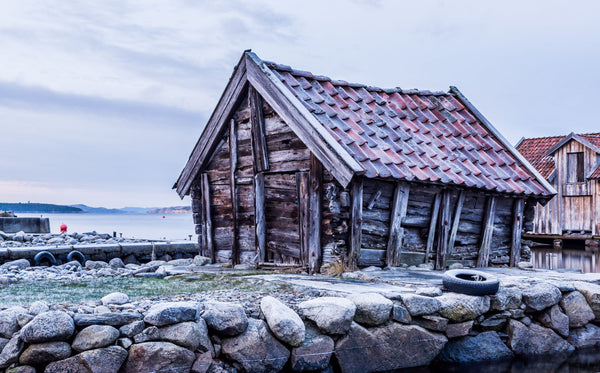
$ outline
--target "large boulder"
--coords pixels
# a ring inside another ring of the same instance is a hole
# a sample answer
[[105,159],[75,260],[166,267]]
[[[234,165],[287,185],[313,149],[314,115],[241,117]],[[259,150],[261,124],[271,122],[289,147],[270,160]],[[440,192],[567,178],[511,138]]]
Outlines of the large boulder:
[[485,313],[490,309],[490,298],[486,296],[473,296],[455,293],[448,293],[437,298],[441,304],[439,311],[440,314],[455,323],[459,323],[465,321],[472,320]]
[[561,299],[561,292],[557,286],[547,283],[540,283],[536,285],[528,287],[522,292],[522,299],[526,306],[533,310],[540,311],[559,303]]
[[186,348],[194,352],[202,346],[203,351],[213,351],[213,347],[208,335],[208,330],[205,322],[202,318],[195,322],[185,322],[163,327],[159,329],[159,339],[170,342]]
[[583,294],[586,300],[594,313],[596,322],[600,322],[600,285],[592,284],[592,283],[576,281],[572,284],[575,286],[576,290]]
[[356,310],[354,318],[354,321],[369,326],[375,326],[380,325],[388,321],[393,307],[393,302],[380,294],[376,293],[355,293],[347,296],[356,306]]
[[122,373],[160,372],[189,372],[195,358],[194,352],[169,342],[144,342],[146,343],[135,344],[130,347],[126,362],[122,369]]
[[101,301],[103,305],[107,305],[112,304],[120,305],[125,304],[129,302],[129,298],[127,294],[120,292],[113,292],[101,298]]
[[18,361],[20,355],[24,349],[24,344],[19,334],[17,334],[9,340],[0,353],[0,370],[7,367],[13,363]]
[[24,315],[28,313],[26,309],[19,306],[15,306],[6,309],[0,312],[0,337],[7,338],[12,338],[13,334],[19,330],[20,328],[18,321],[19,315]]
[[538,320],[545,326],[552,329],[560,335],[566,338],[569,334],[569,317],[564,313],[558,305],[555,305],[548,309],[543,312],[538,316]]
[[39,314],[31,321],[21,329],[21,337],[24,342],[29,343],[38,343],[54,341],[66,341],[72,336],[75,330],[75,325],[73,320],[67,313],[60,311],[47,311]]
[[106,312],[108,313],[85,314],[75,314],[73,318],[76,326],[80,328],[92,325],[109,325],[119,327],[143,319],[143,315],[137,312]]
[[474,336],[466,336],[450,340],[445,346],[438,357],[441,361],[461,363],[472,363],[484,361],[510,359],[513,357],[513,353],[504,343],[496,332],[492,331],[487,331]]
[[71,354],[71,346],[66,342],[44,342],[46,343],[33,344],[26,348],[19,357],[19,363],[25,365],[31,365],[35,366],[40,365],[44,365],[51,362],[68,358]]
[[595,319],[595,315],[582,293],[574,291],[561,298],[560,305],[565,312],[569,319],[569,327],[574,328],[582,327],[591,321]]
[[209,329],[221,336],[235,336],[240,334],[246,330],[248,323],[248,319],[242,305],[237,303],[233,303],[210,301],[212,302],[205,302],[202,317],[205,321]]
[[152,306],[145,315],[144,320],[146,323],[157,326],[156,327],[174,324],[187,321],[195,321],[197,318],[199,310],[199,304],[194,302],[168,302],[166,303],[160,303]]
[[411,316],[418,316],[426,314],[432,314],[436,312],[440,309],[441,305],[440,301],[436,298],[413,294],[403,294],[400,296],[403,303],[408,310]]
[[266,323],[264,321],[255,319],[249,319],[247,328],[243,333],[237,336],[223,339],[221,347],[221,354],[225,357],[230,360],[243,371],[250,372],[277,372],[283,369],[290,355],[290,351],[270,333]]
[[571,330],[568,337],[568,342],[572,344],[576,349],[597,347],[600,346],[600,327],[592,324],[589,324],[583,327]]
[[120,336],[129,338],[134,336],[142,332],[145,328],[145,324],[143,321],[139,320],[124,325],[119,328]]
[[85,351],[72,357],[62,360],[50,363],[43,373],[117,373],[123,364],[128,355],[127,351],[121,347],[117,346],[109,346],[109,347]]
[[567,354],[573,351],[574,347],[550,329],[532,323],[529,327],[518,321],[514,320],[510,320],[507,330],[509,339],[508,345],[514,353],[519,356],[528,356],[558,354]]
[[73,349],[78,352],[105,347],[114,343],[119,336],[119,331],[114,327],[107,325],[92,325],[85,328],[78,333],[73,341],[72,346]]
[[301,318],[290,308],[275,298],[270,296],[266,296],[261,301],[260,308],[270,329],[279,340],[292,346],[298,346],[303,343],[305,336],[305,326]]
[[356,307],[354,303],[348,299],[336,297],[321,297],[302,302],[298,306],[303,317],[312,321],[326,334],[344,334],[349,330],[356,311]]
[[339,339],[335,346],[335,354],[342,372],[346,373],[355,372],[359,373],[366,372],[385,371],[424,365],[428,365],[439,353],[447,341],[446,337],[436,333],[432,333],[418,326],[412,325],[403,325],[396,323],[391,323],[387,325],[367,329],[354,322],[348,334]]
[[332,338],[326,335],[319,333],[319,331],[313,328],[307,328],[306,335],[304,342],[299,346],[293,348],[291,352],[290,365],[293,371],[320,371],[325,369],[329,366],[331,355],[333,354],[334,346],[334,342]]
[[490,296],[490,300],[491,302],[490,307],[492,310],[503,311],[511,309],[516,309],[520,307],[522,303],[522,293],[520,289],[516,287],[507,287],[501,286],[496,294]]

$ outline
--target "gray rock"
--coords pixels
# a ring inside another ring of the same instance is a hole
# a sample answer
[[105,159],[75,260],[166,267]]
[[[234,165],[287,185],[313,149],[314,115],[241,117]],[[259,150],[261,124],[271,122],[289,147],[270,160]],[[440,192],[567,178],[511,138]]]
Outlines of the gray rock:
[[472,363],[485,361],[509,359],[513,358],[513,353],[503,342],[497,333],[493,331],[487,331],[474,336],[466,336],[451,340],[445,345],[438,358],[442,361],[446,362],[463,363]]
[[109,261],[109,267],[114,269],[125,268],[125,265],[123,261],[119,258],[114,258]]
[[199,347],[203,347],[203,351],[212,351],[212,344],[208,335],[208,330],[205,321],[199,318],[198,322],[185,322],[164,327],[159,329],[159,336],[160,340],[168,341],[188,349],[195,352]]
[[208,328],[220,336],[233,336],[238,335],[245,331],[248,324],[248,319],[242,305],[237,303],[231,303],[211,301],[211,302],[204,302],[204,310],[201,317],[206,321]]
[[128,354],[126,350],[118,346],[109,346],[109,347],[85,351],[79,354],[64,360],[54,362],[49,364],[43,373],[117,373],[123,364]]
[[326,369],[329,365],[331,356],[334,349],[334,342],[331,337],[321,334],[317,330],[309,329],[306,333],[306,337],[301,346],[292,348],[290,360],[290,365],[293,371],[318,371]]
[[194,257],[193,262],[192,264],[196,266],[203,266],[211,263],[211,259],[210,258],[198,255]]
[[533,264],[530,262],[523,261],[517,263],[517,268],[524,270],[529,270],[533,269]]
[[512,351],[519,356],[528,356],[570,353],[574,350],[574,347],[550,329],[538,325],[533,322],[529,327],[518,321],[514,320],[510,320],[507,330],[509,339],[508,344]]
[[153,341],[156,341],[160,339],[160,333],[159,329],[155,326],[150,326],[152,327],[145,328],[141,333],[137,334],[133,337],[135,343],[141,343]]
[[506,312],[506,314],[494,314],[478,323],[478,329],[482,331],[496,331],[500,332],[504,330],[508,319],[510,317],[510,313]]
[[161,303],[152,306],[145,315],[144,320],[146,323],[157,326],[163,326],[188,321],[195,321],[198,315],[199,308],[199,304],[195,302],[170,302],[166,303]]
[[113,304],[120,305],[125,304],[129,302],[129,298],[126,293],[118,292],[114,292],[104,296],[101,300],[102,304],[105,305]]
[[9,369],[5,372],[7,373],[36,373],[36,369],[34,367],[25,365],[20,365],[22,366],[17,366]]
[[447,341],[446,337],[436,333],[432,333],[418,326],[412,325],[402,325],[395,323],[367,329],[354,322],[348,334],[339,339],[335,346],[335,354],[342,372],[366,372],[385,371],[424,365],[428,365],[441,350]]
[[548,283],[542,283],[526,288],[522,293],[522,299],[526,306],[534,310],[539,311],[557,304],[561,298],[561,292],[557,287]]
[[103,261],[97,261],[87,260],[85,264],[85,267],[86,269],[95,270],[109,267],[109,264]]
[[321,297],[302,302],[298,306],[302,316],[312,321],[326,334],[344,334],[349,330],[356,311],[356,307],[354,303],[348,299],[336,297]]
[[20,356],[19,359],[19,363],[25,365],[34,365],[32,366],[43,365],[55,361],[68,358],[71,354],[71,346],[66,342],[46,342],[39,344],[33,344],[26,348]]
[[570,331],[567,341],[577,349],[597,347],[600,346],[600,327],[592,324],[589,324],[583,327],[574,329]]
[[270,296],[267,296],[261,299],[260,308],[270,329],[279,340],[292,346],[298,346],[302,344],[305,338],[305,326],[301,318],[290,308],[275,298]]
[[573,283],[573,284],[578,291],[583,294],[586,300],[594,313],[596,322],[600,322],[600,285],[593,284],[586,282],[577,281]]
[[410,294],[402,294],[401,297],[403,303],[406,307],[411,315],[412,316],[418,316],[426,314],[431,314],[435,313],[440,310],[441,305],[440,301],[436,298],[428,297],[420,295]]
[[169,342],[147,342],[145,343],[135,344],[130,348],[128,356],[122,369],[123,373],[157,372],[161,371],[166,372],[189,372],[195,359],[194,353],[184,348]]
[[143,315],[137,312],[125,312],[121,313],[118,312],[114,313],[88,314],[75,314],[73,318],[76,326],[80,328],[92,325],[109,325],[117,327],[143,319]]
[[7,345],[10,339],[6,338],[0,337],[0,352],[1,352],[3,348]]
[[97,314],[104,314],[109,313],[112,311],[106,306],[102,305],[94,308],[94,313]]
[[24,344],[22,340],[17,333],[14,337],[12,337],[2,350],[0,353],[0,369],[6,368],[13,363],[17,362],[20,355],[24,349]]
[[404,307],[398,304],[394,304],[392,312],[392,319],[395,321],[405,324],[410,324],[412,319],[408,310]]
[[538,316],[538,320],[545,326],[552,329],[560,335],[566,338],[569,334],[569,317],[564,313],[558,305],[554,305],[549,309],[546,310]]
[[19,330],[20,328],[18,321],[18,316],[20,315],[27,314],[27,310],[24,308],[19,306],[15,306],[4,310],[0,312],[0,337],[7,338],[12,338],[13,334]]
[[413,318],[413,324],[417,325],[426,329],[439,332],[445,332],[448,324],[448,319],[441,317],[433,315],[421,315],[423,316]]
[[377,293],[355,293],[347,296],[356,306],[356,309],[354,317],[354,321],[369,326],[375,326],[380,325],[388,321],[393,307],[393,302],[390,300]]
[[[193,364],[191,368],[191,373],[205,373],[209,372],[210,369],[213,364],[212,356],[210,352],[204,352],[206,353],[199,354]],[[225,373],[227,372],[222,372]]]
[[437,287],[423,287],[415,289],[415,293],[417,295],[421,295],[431,297],[435,297],[440,296],[443,294],[441,289]]
[[114,327],[106,325],[92,325],[85,328],[78,333],[72,343],[72,348],[78,352],[105,347],[114,343],[119,336],[119,331]]
[[36,315],[40,313],[49,311],[49,307],[47,302],[43,301],[35,301],[30,305],[29,309],[29,313],[35,316]]
[[439,313],[443,316],[456,323],[474,319],[488,311],[490,307],[490,299],[486,296],[473,296],[454,293],[448,293],[435,299],[439,299],[441,306]]
[[193,264],[193,259],[189,258],[191,259],[175,259],[168,262],[167,263],[168,265],[175,266],[188,266]]
[[454,263],[449,266],[450,271],[451,270],[456,269],[463,269],[464,267],[464,265],[460,263]]
[[490,296],[490,307],[492,310],[503,311],[511,309],[516,309],[520,307],[522,303],[522,294],[521,290],[515,287],[507,287],[501,286],[496,294]]
[[132,337],[137,334],[141,333],[143,331],[145,327],[145,323],[143,321],[139,320],[140,321],[135,321],[131,323],[124,325],[119,328],[120,334],[121,336],[126,337]]
[[15,269],[20,270],[27,268],[31,266],[30,262],[26,259],[18,259],[16,260],[10,261],[3,263],[5,264],[0,265],[0,269],[5,268],[10,268],[14,267]]
[[569,327],[574,328],[582,327],[591,321],[595,319],[595,315],[585,298],[579,291],[574,291],[562,297],[560,305],[565,312],[569,319]]
[[256,265],[252,264],[238,264],[234,266],[234,270],[247,271],[255,270],[256,269]]
[[17,316],[17,321],[21,329],[23,327],[28,323],[35,317],[33,315],[27,314],[20,314],[18,315]]
[[21,329],[21,337],[24,342],[29,343],[37,343],[55,341],[66,341],[72,336],[75,330],[75,325],[73,320],[67,313],[60,311],[50,311],[41,313],[34,317],[34,319]]
[[247,328],[243,333],[237,336],[223,339],[221,347],[221,354],[226,358],[232,361],[244,371],[251,372],[277,372],[283,369],[290,355],[290,351],[269,332],[267,325],[263,320],[249,319]]
[[117,345],[125,349],[129,349],[129,348],[133,343],[133,342],[130,338],[124,337],[125,338],[121,338],[117,339]]
[[455,338],[468,335],[470,332],[475,321],[470,320],[465,322],[459,323],[448,324],[446,328],[446,336],[449,338]]

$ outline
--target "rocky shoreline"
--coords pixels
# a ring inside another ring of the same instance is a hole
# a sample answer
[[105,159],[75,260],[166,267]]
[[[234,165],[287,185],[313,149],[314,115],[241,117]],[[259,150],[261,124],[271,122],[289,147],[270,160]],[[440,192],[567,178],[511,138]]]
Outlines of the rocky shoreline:
[[135,243],[150,242],[150,240],[118,237],[114,237],[106,233],[97,233],[96,231],[81,233],[76,232],[69,234],[54,234],[50,233],[44,234],[28,234],[22,231],[15,233],[6,233],[0,230],[0,248],[33,247],[72,245],[89,245],[91,244],[100,245],[126,243]]

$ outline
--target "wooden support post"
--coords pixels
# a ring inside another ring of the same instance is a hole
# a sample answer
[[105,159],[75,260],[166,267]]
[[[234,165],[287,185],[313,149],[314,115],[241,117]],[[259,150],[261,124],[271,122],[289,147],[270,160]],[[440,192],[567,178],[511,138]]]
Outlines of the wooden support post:
[[351,215],[350,238],[350,246],[347,261],[347,267],[352,270],[357,269],[361,246],[362,236],[362,223],[363,201],[363,182],[362,178],[357,178],[352,182],[351,189],[352,198]]
[[321,210],[322,176],[322,167],[320,162],[315,156],[311,154],[310,175],[309,206],[310,215],[309,218],[309,235],[308,258],[309,274],[318,273],[321,262]]
[[256,241],[258,253],[258,262],[266,262],[266,231],[265,208],[264,179],[264,175],[262,172],[255,175],[254,179],[255,195],[255,227]]
[[232,252],[231,256],[232,266],[239,263],[237,220],[238,218],[238,203],[236,181],[237,157],[237,138],[235,121],[231,118],[229,136],[230,158],[230,190],[232,206],[232,229]]
[[433,249],[435,235],[438,216],[441,200],[441,193],[437,193],[435,198],[433,206],[431,215],[429,231],[428,236],[426,247],[426,251],[424,260],[425,264],[429,262],[429,256]]
[[254,168],[256,172],[266,171],[269,170],[269,163],[265,133],[265,127],[262,102],[262,99],[259,93],[251,86],[249,86],[249,94],[250,116],[252,143],[252,150],[254,162]]
[[513,214],[512,237],[511,246],[509,266],[514,267],[520,260],[521,242],[522,226],[524,206],[524,198],[519,198],[514,200],[513,207]]
[[400,253],[404,236],[404,228],[402,228],[402,219],[406,216],[407,210],[410,187],[404,183],[397,183],[395,187],[394,194],[390,225],[390,230],[387,248],[387,266],[391,267],[400,266]]
[[450,209],[451,193],[448,189],[442,192],[441,203],[441,213],[440,211],[437,227],[437,251],[435,267],[437,269],[445,270],[446,265],[447,255],[450,230],[451,208]]
[[488,267],[489,257],[494,225],[496,198],[495,196],[490,196],[487,201],[484,221],[483,222],[483,227],[481,235],[481,245],[479,250],[477,263],[477,267]]
[[306,171],[301,172],[297,172],[296,175],[297,192],[298,200],[298,219],[299,225],[300,247],[300,262],[303,266],[308,264],[309,238],[309,226],[310,212],[309,201],[310,203],[309,194],[310,174]]
[[201,176],[202,196],[202,201],[203,211],[202,215],[203,221],[203,229],[205,248],[205,253],[208,254],[213,262],[214,263],[216,258],[213,241],[212,223],[210,206],[211,202],[210,195],[210,188],[208,174],[202,172]]
[[450,235],[448,243],[448,249],[447,256],[449,257],[452,255],[455,243],[461,215],[464,202],[465,198],[465,193],[462,189],[459,193],[457,202],[454,213]]

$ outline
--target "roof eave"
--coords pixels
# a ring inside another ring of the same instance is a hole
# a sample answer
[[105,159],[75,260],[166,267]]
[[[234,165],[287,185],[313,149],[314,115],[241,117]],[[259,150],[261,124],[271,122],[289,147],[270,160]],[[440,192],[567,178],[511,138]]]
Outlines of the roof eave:
[[570,141],[574,140],[591,149],[596,153],[600,153],[600,148],[587,140],[581,136],[572,132],[566,136],[546,152],[546,155],[551,155],[559,149]]

